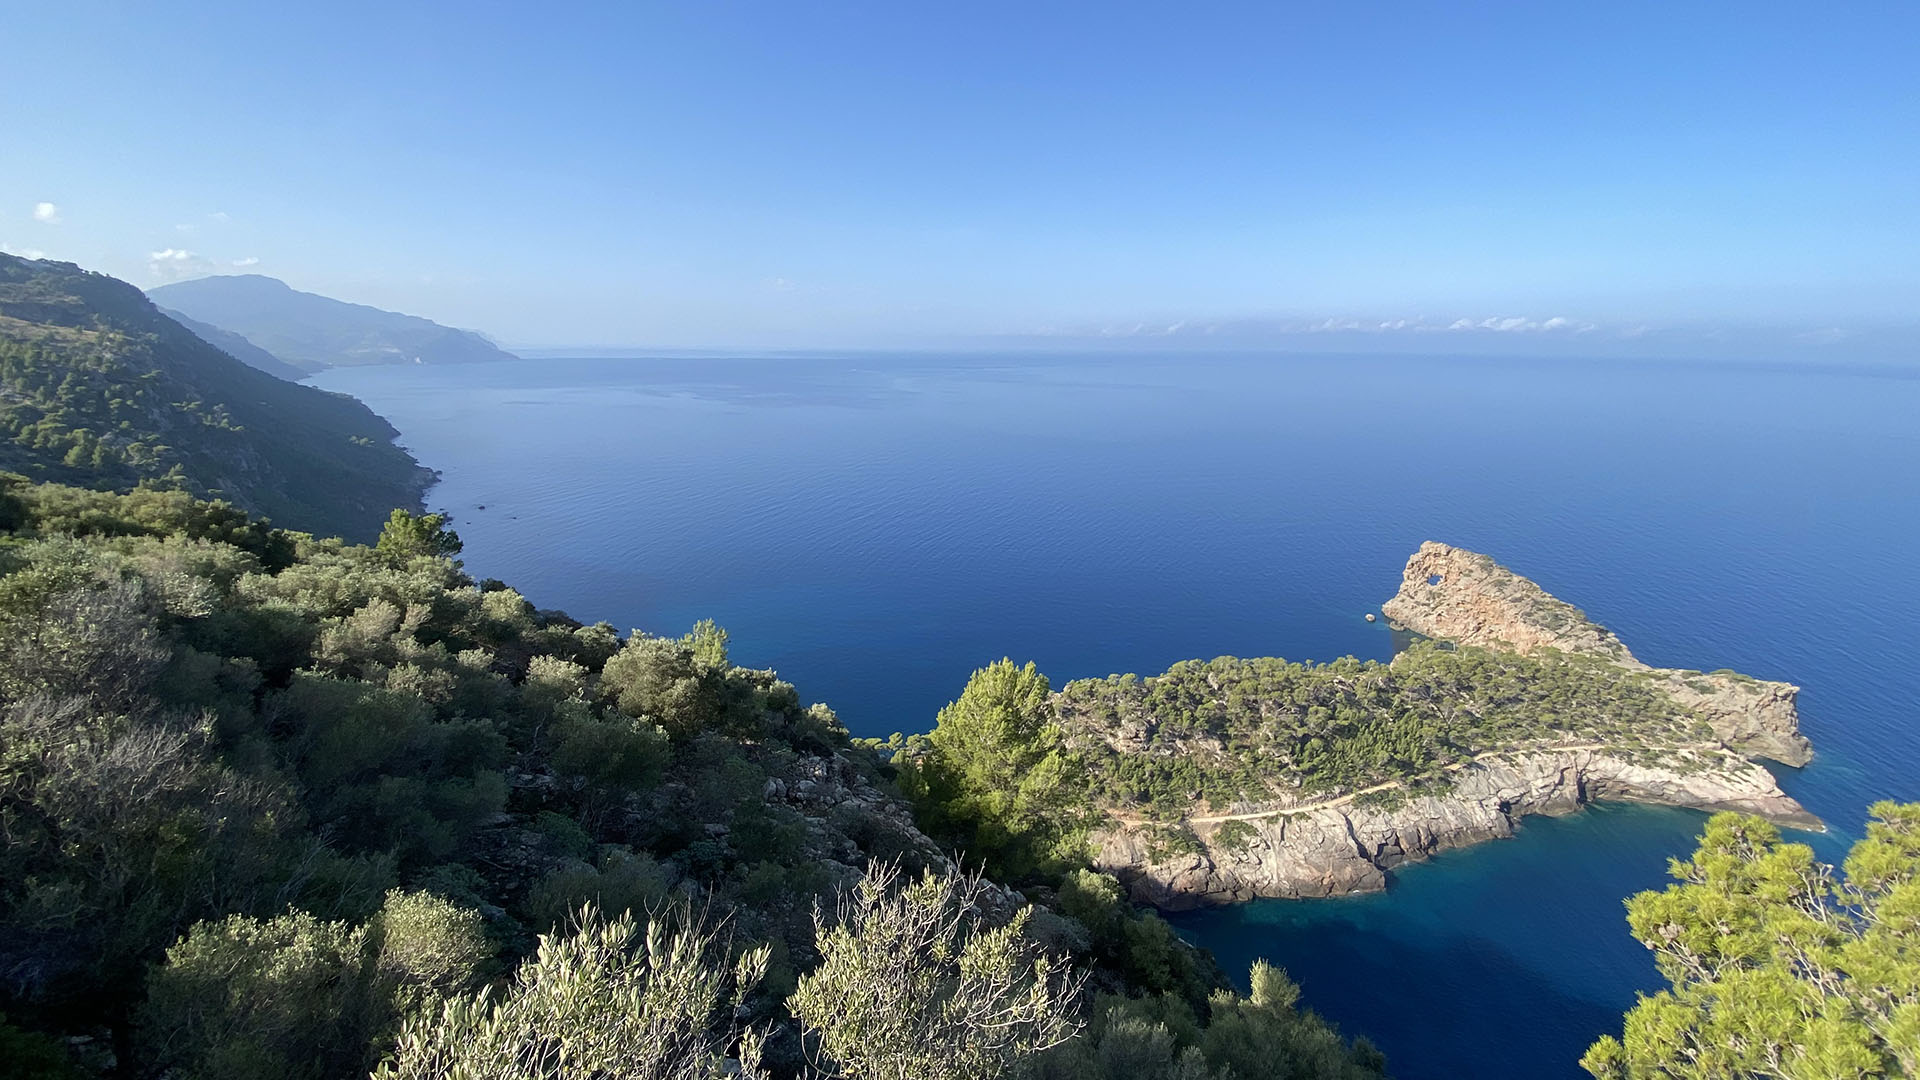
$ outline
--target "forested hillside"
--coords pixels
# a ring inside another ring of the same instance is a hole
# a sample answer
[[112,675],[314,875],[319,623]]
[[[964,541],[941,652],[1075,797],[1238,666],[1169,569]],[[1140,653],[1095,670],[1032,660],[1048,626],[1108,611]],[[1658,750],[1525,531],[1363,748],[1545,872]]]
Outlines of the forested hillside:
[[124,491],[143,484],[217,497],[293,529],[369,540],[394,506],[416,508],[429,474],[393,443],[395,429],[351,397],[291,383],[243,364],[162,314],[134,286],[69,264],[0,255],[0,467],[37,479]]
[[180,492],[101,493],[7,477],[0,492],[0,1052],[25,1075],[171,1077],[481,1077],[798,1075],[967,1080],[1022,1074],[1072,1080],[1376,1077],[1380,1059],[1294,1007],[1298,992],[1277,969],[1256,968],[1251,998],[1228,993],[1208,960],[1083,864],[1021,893],[962,872],[917,827],[886,762],[776,675],[731,664],[726,633],[706,622],[682,638],[627,634],[538,609],[506,585],[468,579],[442,519],[396,511],[373,547],[286,533]]

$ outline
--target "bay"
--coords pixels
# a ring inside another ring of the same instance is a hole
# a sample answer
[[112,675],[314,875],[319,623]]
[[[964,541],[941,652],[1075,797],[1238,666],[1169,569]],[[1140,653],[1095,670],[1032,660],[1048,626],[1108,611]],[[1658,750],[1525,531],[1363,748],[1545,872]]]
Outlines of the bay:
[[[328,370],[312,381],[366,400],[442,478],[428,501],[454,514],[471,573],[506,580],[540,606],[666,634],[710,616],[731,630],[737,662],[776,668],[809,699],[829,702],[857,735],[924,730],[975,667],[1005,655],[1036,662],[1056,682],[1221,655],[1390,657],[1389,631],[1362,618],[1395,590],[1404,558],[1425,538],[1482,550],[1584,609],[1654,665],[1734,670],[1801,684],[1804,728],[1820,756],[1782,784],[1834,827],[1815,847],[1837,859],[1875,798],[1920,799],[1920,579],[1913,542],[1920,515],[1920,373],[1909,367],[1134,353],[1103,355],[663,356]],[[1383,1046],[1400,1078],[1578,1077],[1578,1053],[1659,980],[1622,921],[1622,898],[1662,883],[1666,857],[1688,852],[1701,815],[1639,807],[1603,807],[1569,819],[1529,821],[1518,836],[1401,870],[1385,894],[1318,902],[1265,902],[1179,916],[1176,925],[1236,971],[1263,955],[1296,975],[1309,1006]]]

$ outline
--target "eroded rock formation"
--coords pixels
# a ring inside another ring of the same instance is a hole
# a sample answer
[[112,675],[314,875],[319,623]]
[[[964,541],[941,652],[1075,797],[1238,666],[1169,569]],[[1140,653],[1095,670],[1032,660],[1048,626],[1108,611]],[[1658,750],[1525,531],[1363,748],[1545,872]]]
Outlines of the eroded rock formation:
[[1818,829],[1821,823],[1780,790],[1767,769],[1726,752],[1697,751],[1639,762],[1626,751],[1573,750],[1518,753],[1476,762],[1455,772],[1449,790],[1414,794],[1374,804],[1348,797],[1272,813],[1192,818],[1181,826],[1192,834],[1185,850],[1158,854],[1160,826],[1114,828],[1104,833],[1094,862],[1126,883],[1136,900],[1172,910],[1261,898],[1323,897],[1383,889],[1390,868],[1446,850],[1512,835],[1521,818],[1530,814],[1567,814],[1596,798],[1753,813],[1785,825]]

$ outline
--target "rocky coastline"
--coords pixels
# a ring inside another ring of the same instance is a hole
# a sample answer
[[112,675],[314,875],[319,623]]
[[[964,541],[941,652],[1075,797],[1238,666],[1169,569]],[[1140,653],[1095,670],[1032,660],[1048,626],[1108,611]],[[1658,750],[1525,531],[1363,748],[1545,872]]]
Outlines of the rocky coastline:
[[1648,675],[1681,708],[1712,728],[1713,740],[1690,746],[1590,745],[1521,747],[1482,755],[1449,768],[1444,783],[1409,789],[1397,783],[1235,813],[1196,812],[1175,823],[1114,818],[1095,838],[1095,865],[1121,879],[1136,900],[1171,911],[1262,898],[1326,897],[1384,889],[1392,868],[1451,849],[1510,836],[1528,814],[1569,814],[1598,799],[1752,813],[1789,827],[1820,830],[1821,822],[1780,789],[1772,773],[1753,759],[1767,758],[1798,767],[1812,758],[1811,746],[1799,732],[1794,686],[1725,672],[1711,674],[1650,668],[1639,662],[1611,632],[1484,555],[1429,541],[1408,562],[1399,592],[1382,610],[1395,623],[1425,636],[1472,646],[1524,652],[1544,648],[1594,655]]

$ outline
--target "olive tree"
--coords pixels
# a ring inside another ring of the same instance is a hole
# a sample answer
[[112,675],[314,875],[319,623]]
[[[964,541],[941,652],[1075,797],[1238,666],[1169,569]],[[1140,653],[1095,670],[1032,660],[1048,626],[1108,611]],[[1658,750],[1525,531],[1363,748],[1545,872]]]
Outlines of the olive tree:
[[729,1074],[751,1080],[765,1075],[760,1066],[762,1034],[715,1021],[724,1010],[736,1010],[765,973],[770,953],[765,947],[749,950],[728,966],[724,940],[697,916],[683,910],[650,920],[643,929],[629,912],[608,920],[592,907],[582,909],[572,932],[542,935],[535,955],[520,966],[510,986],[497,995],[490,988],[446,1002],[440,1010],[420,1013],[401,1031],[394,1054],[373,1075],[388,1080],[552,1080],[589,1076],[602,1080],[714,1080]]
[[1021,1061],[1071,1039],[1080,1029],[1077,999],[1086,977],[1032,943],[1026,932],[1032,909],[1024,907],[1003,925],[993,925],[979,910],[988,892],[979,877],[929,873],[903,883],[896,867],[876,864],[839,902],[836,919],[816,911],[816,946],[821,956],[819,966],[801,978],[787,1005],[805,1027],[824,1074],[849,1080],[986,1080],[1007,1075]]

